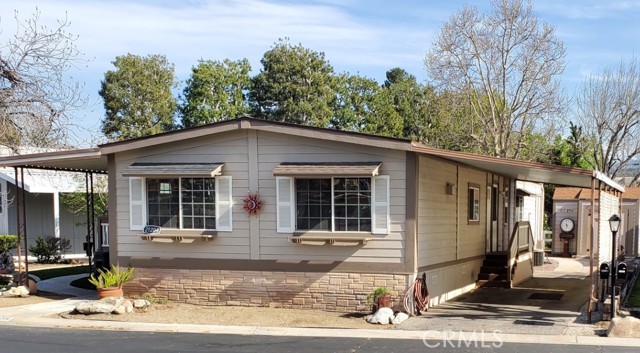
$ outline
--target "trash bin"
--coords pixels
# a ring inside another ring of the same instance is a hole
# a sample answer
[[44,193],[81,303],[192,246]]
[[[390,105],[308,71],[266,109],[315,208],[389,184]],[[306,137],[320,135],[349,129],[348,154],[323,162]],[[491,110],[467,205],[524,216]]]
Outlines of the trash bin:
[[534,251],[534,266],[542,266],[544,263],[544,252],[542,251]]

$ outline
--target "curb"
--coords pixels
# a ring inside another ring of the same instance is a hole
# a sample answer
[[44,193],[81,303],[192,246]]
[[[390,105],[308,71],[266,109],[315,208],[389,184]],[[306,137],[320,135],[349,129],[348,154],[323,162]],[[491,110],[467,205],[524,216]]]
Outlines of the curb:
[[392,339],[442,341],[467,343],[476,342],[492,342],[497,344],[508,343],[549,344],[582,345],[611,346],[640,347],[640,339],[632,338],[617,338],[581,336],[507,334],[499,333],[486,333],[478,334],[470,332],[405,331],[399,330],[339,329],[278,327],[205,325],[195,324],[171,324],[82,320],[47,318],[39,318],[21,319],[11,322],[11,325],[48,328],[67,328],[101,330],[110,330],[140,332],[157,332],[217,334],[264,336],[326,337],[345,338]]

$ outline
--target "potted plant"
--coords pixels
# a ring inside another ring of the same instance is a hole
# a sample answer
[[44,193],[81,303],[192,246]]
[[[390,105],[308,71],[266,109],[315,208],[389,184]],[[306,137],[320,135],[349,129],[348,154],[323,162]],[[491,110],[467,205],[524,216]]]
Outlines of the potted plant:
[[367,296],[367,304],[373,304],[373,312],[377,311],[380,308],[388,307],[392,307],[391,296],[391,292],[385,287],[378,287],[372,292]]
[[98,297],[101,298],[112,296],[123,296],[122,285],[127,282],[133,279],[134,267],[128,267],[123,269],[115,265],[111,265],[111,268],[107,270],[102,269],[98,269],[98,274],[97,278],[94,273],[89,277],[89,282],[95,286],[98,292]]

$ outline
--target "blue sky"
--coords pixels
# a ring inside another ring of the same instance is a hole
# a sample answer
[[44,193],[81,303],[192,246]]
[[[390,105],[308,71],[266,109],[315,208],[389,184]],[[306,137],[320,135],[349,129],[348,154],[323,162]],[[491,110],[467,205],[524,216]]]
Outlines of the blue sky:
[[[280,38],[285,37],[310,49],[323,52],[336,71],[363,75],[383,82],[386,70],[399,66],[423,81],[428,79],[422,61],[442,23],[466,3],[488,10],[489,0],[465,1],[411,0],[405,1],[329,0],[307,1],[283,0],[260,1],[256,0],[190,0],[186,1],[64,0],[1,0],[0,5],[0,46],[6,37],[14,32],[13,10],[17,9],[22,17],[27,17],[38,7],[43,23],[51,23],[67,15],[71,23],[70,31],[79,36],[77,44],[89,61],[69,74],[84,84],[90,102],[86,110],[75,113],[76,123],[98,136],[104,111],[98,92],[100,81],[116,56],[128,53],[141,55],[164,54],[175,64],[177,78],[182,81],[187,80],[191,67],[200,59],[249,59],[254,73],[259,72],[261,56]],[[532,0],[533,8],[540,19],[556,27],[557,34],[564,42],[567,49],[567,66],[561,80],[570,97],[578,85],[587,75],[599,73],[602,69],[633,57],[640,42],[640,0],[623,1],[619,0]],[[88,141],[89,132],[79,130],[78,135]],[[78,145],[89,143],[77,140]]]

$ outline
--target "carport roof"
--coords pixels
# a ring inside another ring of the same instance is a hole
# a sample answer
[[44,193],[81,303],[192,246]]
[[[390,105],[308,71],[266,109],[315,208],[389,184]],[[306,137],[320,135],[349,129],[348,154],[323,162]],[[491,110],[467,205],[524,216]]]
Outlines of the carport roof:
[[95,148],[68,150],[30,154],[12,156],[0,158],[0,167],[20,167],[38,169],[61,170],[61,171],[80,172],[107,173],[107,156],[102,155],[100,147]]
[[619,191],[624,191],[624,187],[618,184],[601,172],[561,166],[539,163],[485,156],[462,152],[443,150],[438,149],[414,142],[412,150],[413,151],[425,154],[456,162],[483,170],[513,178],[519,180],[560,185],[591,188],[592,179],[598,180]]
[[615,182],[602,173],[595,171],[485,156],[468,153],[436,149],[423,144],[399,139],[368,135],[358,133],[318,128],[292,124],[273,122],[248,117],[244,117],[198,127],[169,132],[120,142],[112,143],[93,148],[33,154],[0,158],[0,167],[14,167],[37,168],[72,171],[106,173],[108,167],[107,158],[108,154],[148,147],[235,130],[250,129],[334,141],[406,151],[432,156],[520,180],[569,186],[591,188],[593,178],[619,191],[624,191],[624,187]]

